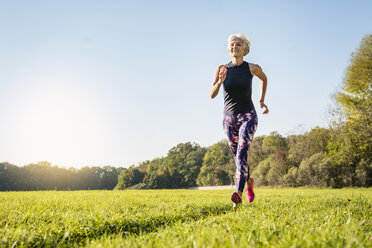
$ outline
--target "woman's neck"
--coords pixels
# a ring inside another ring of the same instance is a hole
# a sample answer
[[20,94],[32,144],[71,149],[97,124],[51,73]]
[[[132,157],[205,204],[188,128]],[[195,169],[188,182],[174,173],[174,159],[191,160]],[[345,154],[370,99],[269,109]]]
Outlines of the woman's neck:
[[234,66],[237,66],[242,64],[243,62],[243,57],[232,57],[232,62]]

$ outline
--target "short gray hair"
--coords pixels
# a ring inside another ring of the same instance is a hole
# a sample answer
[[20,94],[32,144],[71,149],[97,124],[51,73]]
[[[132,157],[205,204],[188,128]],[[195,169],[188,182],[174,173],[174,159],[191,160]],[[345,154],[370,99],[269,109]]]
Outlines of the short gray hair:
[[228,41],[228,47],[230,42],[230,41],[235,38],[237,38],[241,40],[242,40],[243,43],[245,48],[245,52],[244,56],[248,54],[250,50],[250,46],[251,44],[249,40],[249,37],[246,35],[242,33],[235,33],[237,34],[233,34],[229,36]]

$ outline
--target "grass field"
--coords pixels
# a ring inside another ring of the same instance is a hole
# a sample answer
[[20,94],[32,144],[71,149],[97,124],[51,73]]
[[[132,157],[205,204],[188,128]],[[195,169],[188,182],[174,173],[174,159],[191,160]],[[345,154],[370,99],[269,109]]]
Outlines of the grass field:
[[231,190],[200,191],[186,190],[107,191],[85,191],[63,192],[56,191],[38,192],[0,192],[0,247],[251,247],[372,247],[372,204],[372,189],[309,189],[305,188],[289,189],[280,189],[262,188],[256,190],[256,198],[253,203],[243,202],[243,207],[233,212],[229,198]]

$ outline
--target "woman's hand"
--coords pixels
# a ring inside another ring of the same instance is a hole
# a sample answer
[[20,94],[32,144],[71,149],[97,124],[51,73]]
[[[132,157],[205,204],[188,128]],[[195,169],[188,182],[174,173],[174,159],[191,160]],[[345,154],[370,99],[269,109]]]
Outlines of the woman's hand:
[[225,65],[223,65],[220,67],[219,74],[219,80],[221,84],[225,81],[227,72],[227,69]]
[[264,114],[268,114],[269,113],[269,109],[268,108],[264,103],[263,101],[261,102],[260,100],[260,107],[264,109],[265,109],[263,113]]

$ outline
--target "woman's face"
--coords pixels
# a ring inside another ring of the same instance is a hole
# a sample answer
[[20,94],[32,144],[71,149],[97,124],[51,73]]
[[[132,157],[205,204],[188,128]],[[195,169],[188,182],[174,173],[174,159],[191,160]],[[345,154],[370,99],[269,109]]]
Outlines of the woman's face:
[[234,38],[230,40],[228,47],[228,51],[231,56],[236,57],[243,57],[245,53],[245,49],[244,44],[242,40],[238,38]]

